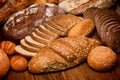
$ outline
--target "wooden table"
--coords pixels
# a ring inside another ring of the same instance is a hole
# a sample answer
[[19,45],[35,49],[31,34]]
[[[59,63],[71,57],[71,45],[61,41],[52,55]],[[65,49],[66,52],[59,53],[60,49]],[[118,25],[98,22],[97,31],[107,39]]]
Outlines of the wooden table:
[[98,72],[93,70],[88,66],[87,62],[85,62],[73,68],[59,72],[52,73],[42,74],[36,74],[38,75],[34,74],[34,75],[29,73],[27,70],[24,72],[15,72],[11,70],[9,71],[5,78],[1,79],[0,80],[120,80],[120,54],[117,54],[118,58],[117,64],[116,65],[112,70],[105,72]]

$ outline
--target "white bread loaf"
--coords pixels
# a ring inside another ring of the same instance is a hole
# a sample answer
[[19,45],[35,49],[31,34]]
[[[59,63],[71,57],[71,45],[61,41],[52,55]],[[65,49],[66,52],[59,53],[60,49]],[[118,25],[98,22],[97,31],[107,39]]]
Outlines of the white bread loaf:
[[65,11],[65,12],[73,14],[83,14],[81,13],[85,12],[85,10],[92,7],[103,8],[108,8],[114,4],[116,0],[64,0],[59,3],[59,7]]

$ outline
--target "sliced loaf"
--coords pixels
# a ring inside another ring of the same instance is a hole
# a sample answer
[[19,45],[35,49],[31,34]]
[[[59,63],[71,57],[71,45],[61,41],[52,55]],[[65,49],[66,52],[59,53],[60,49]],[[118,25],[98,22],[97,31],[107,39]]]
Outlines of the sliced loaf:
[[37,48],[41,48],[42,47],[46,45],[41,43],[40,43],[36,41],[30,36],[26,36],[25,39],[26,43],[32,46]]
[[32,58],[31,57],[36,55],[38,53],[34,52],[28,51],[25,49],[20,45],[16,46],[15,49],[16,53],[18,53],[26,57]]
[[25,39],[22,39],[20,42],[21,46],[25,49],[32,52],[37,52],[41,49],[40,48],[36,48],[29,45],[25,42]]

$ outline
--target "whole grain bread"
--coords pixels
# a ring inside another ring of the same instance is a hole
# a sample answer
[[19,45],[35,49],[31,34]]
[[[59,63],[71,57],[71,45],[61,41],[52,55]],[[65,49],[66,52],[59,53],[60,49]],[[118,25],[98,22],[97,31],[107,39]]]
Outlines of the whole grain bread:
[[80,37],[72,37],[60,38],[52,41],[49,45],[42,48],[36,56],[32,57],[32,58],[29,63],[28,66],[29,71],[32,73],[44,73],[58,71],[70,68],[75,66],[79,64],[85,60],[86,60],[87,56],[92,49],[99,45],[99,41],[95,40],[96,39],[92,39],[82,36],[78,36]]

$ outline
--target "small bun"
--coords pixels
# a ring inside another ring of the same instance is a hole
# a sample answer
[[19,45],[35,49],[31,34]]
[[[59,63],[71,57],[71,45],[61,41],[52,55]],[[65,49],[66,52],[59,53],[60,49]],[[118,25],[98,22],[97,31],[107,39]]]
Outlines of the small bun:
[[103,46],[99,46],[97,47],[92,50],[91,51],[88,56],[87,59],[87,61],[90,67],[97,71],[105,71],[111,69],[115,64],[117,60],[116,54],[112,51],[113,50],[108,47]]

